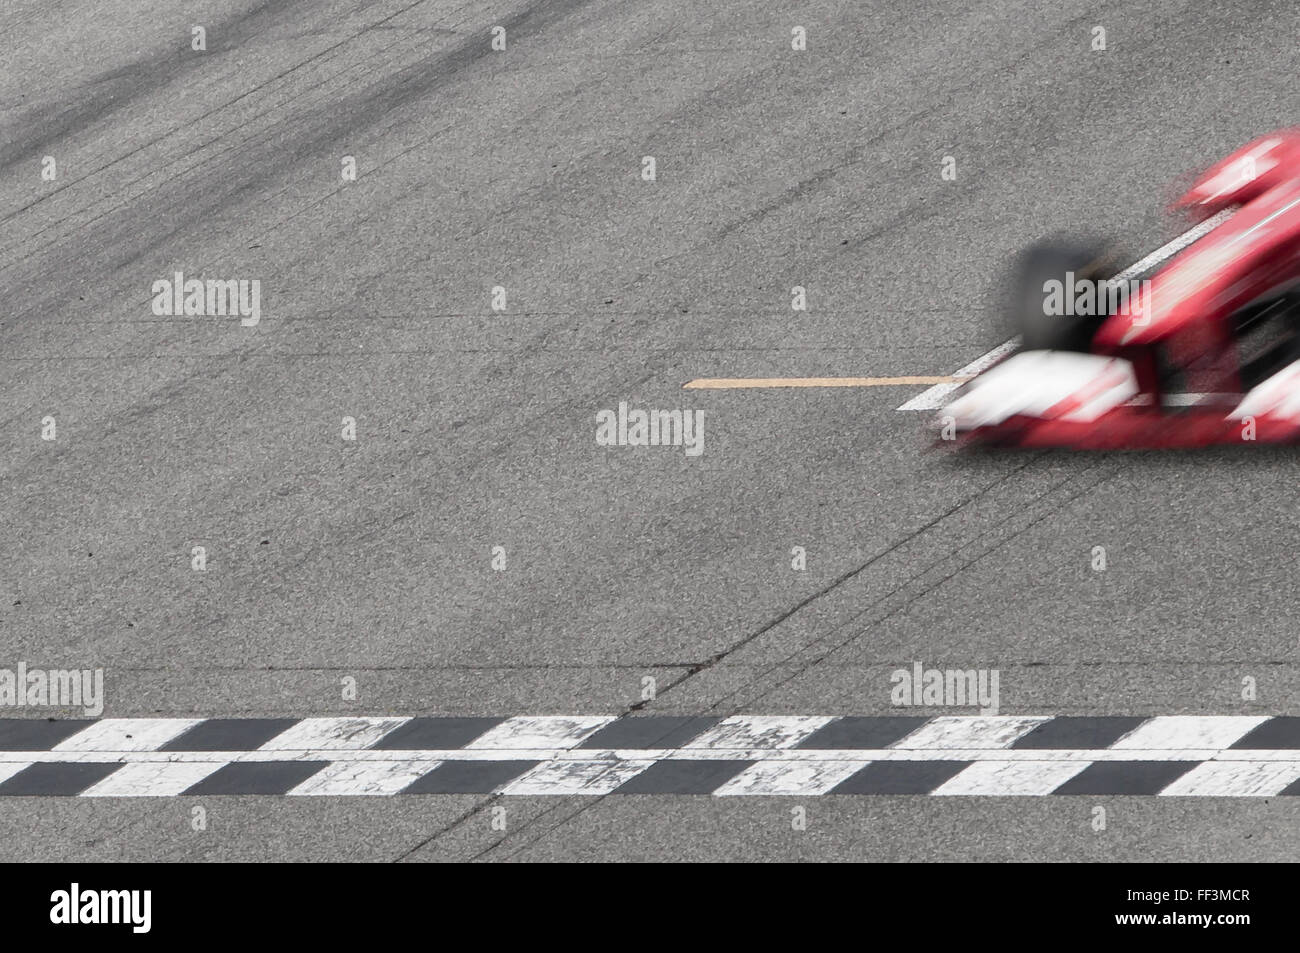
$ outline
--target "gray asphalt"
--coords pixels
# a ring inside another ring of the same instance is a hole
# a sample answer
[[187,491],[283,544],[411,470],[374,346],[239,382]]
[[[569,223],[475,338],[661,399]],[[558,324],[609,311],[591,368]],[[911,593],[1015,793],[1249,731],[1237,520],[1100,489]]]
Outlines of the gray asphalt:
[[[159,1],[18,0],[0,11],[0,450],[0,665],[105,668],[110,716],[621,713],[640,703],[643,676],[658,682],[651,713],[887,714],[890,670],[906,663],[999,668],[1005,714],[1298,714],[1295,453],[1274,451],[1112,455],[1016,454],[953,457],[927,451],[921,416],[893,409],[921,388],[682,391],[696,377],[945,375],[1005,339],[994,318],[995,276],[1027,241],[1061,231],[1112,236],[1136,258],[1187,227],[1164,211],[1179,182],[1255,136],[1296,121],[1300,12],[1292,2],[901,2],[589,2],[583,0],[223,2],[200,14]],[[510,800],[508,831],[492,831],[488,798],[434,796],[400,799],[212,799],[206,832],[190,829],[191,800],[0,800],[0,859],[731,860],[1273,860],[1300,857],[1300,800],[1107,798],[1109,829],[1091,830],[1091,798],[825,798],[810,802],[808,831],[791,831],[789,800],[691,797]],[[596,446],[595,413],[619,403],[704,411],[705,453]],[[262,281],[262,320],[153,315],[151,283],[174,273]],[[807,287],[809,311],[790,311],[791,286]],[[189,49],[193,24],[207,28],[207,52]],[[791,547],[807,548],[807,571],[791,570]],[[358,180],[341,181],[343,156],[356,156]],[[790,50],[793,26],[807,28],[807,51]],[[492,26],[506,27],[507,51],[491,50]],[[39,439],[44,416],[57,419],[57,440]],[[208,550],[207,571],[189,568],[196,545]],[[1095,545],[1107,548],[1106,572],[1090,568]],[[356,442],[340,439],[343,417],[356,418]],[[642,157],[656,157],[656,181],[642,181]],[[1089,49],[1098,24],[1109,48]]]

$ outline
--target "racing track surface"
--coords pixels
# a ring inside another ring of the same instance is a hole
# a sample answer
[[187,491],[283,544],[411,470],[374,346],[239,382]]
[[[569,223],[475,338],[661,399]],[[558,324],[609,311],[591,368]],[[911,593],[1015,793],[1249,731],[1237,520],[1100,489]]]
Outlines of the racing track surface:
[[[694,377],[946,375],[1003,340],[990,307],[997,270],[1028,240],[1058,231],[1114,235],[1135,259],[1187,227],[1162,213],[1175,182],[1297,115],[1300,11],[1288,0],[1236,5],[1200,2],[804,3],[547,0],[221,3],[200,11],[161,2],[13,2],[0,13],[0,382],[0,514],[0,666],[105,668],[108,717],[622,714],[639,704],[646,675],[659,689],[641,714],[891,715],[889,671],[907,665],[999,669],[1005,715],[1297,715],[1296,454],[1266,450],[1091,456],[1038,452],[958,458],[926,451],[922,416],[894,410],[922,387],[682,391]],[[792,831],[789,798],[513,797],[506,832],[492,830],[486,795],[207,798],[208,830],[191,830],[192,798],[0,798],[3,859],[505,859],[1266,860],[1300,855],[1300,798],[829,797],[807,800],[808,830]],[[262,321],[152,314],[150,286],[175,273],[262,281]],[[596,446],[595,413],[619,405],[704,411],[705,451]],[[807,288],[808,312],[791,312],[792,286]],[[192,25],[206,26],[207,52],[190,50]],[[344,155],[357,157],[357,181],[340,180]],[[492,26],[506,27],[507,51],[491,50]],[[807,28],[807,50],[789,48],[794,25]],[[1094,25],[1105,26],[1107,51],[1090,50]],[[1096,804],[1110,812],[1105,832],[1090,827]],[[44,416],[57,419],[57,440],[39,439]],[[807,548],[807,570],[791,570],[793,546]],[[956,158],[956,181],[940,179],[943,156]],[[45,155],[56,157],[58,179],[41,181]],[[1092,571],[1092,547],[1106,547],[1106,571]],[[342,418],[356,418],[357,440],[341,440]]]

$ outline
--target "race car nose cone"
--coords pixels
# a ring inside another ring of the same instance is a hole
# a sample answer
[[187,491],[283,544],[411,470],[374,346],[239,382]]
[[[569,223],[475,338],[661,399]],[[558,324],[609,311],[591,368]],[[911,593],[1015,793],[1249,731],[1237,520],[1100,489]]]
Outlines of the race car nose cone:
[[963,393],[940,412],[940,419],[949,418],[960,432],[1001,423],[1015,415],[1082,421],[1091,421],[1138,394],[1135,372],[1130,362],[1121,359],[1066,351],[1025,351],[1014,356],[968,384]]

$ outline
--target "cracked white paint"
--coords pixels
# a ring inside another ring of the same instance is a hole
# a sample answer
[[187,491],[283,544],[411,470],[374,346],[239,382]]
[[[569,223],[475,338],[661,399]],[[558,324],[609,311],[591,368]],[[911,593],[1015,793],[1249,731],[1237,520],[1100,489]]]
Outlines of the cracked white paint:
[[1159,749],[1182,748],[1227,748],[1269,718],[1266,716],[1158,716],[1147,721],[1116,741],[1111,747],[1120,750],[1151,748]]
[[893,745],[894,749],[915,749],[934,748],[947,749],[970,748],[996,748],[1007,747],[1039,725],[1052,719],[1045,716],[946,716],[932,719]]
[[54,747],[54,751],[153,751],[172,740],[204,719],[169,719],[123,718],[101,720],[64,740]]
[[1163,796],[1228,796],[1235,797],[1276,795],[1300,778],[1300,762],[1235,761],[1231,762],[1207,762],[1199,765],[1172,783],[1159,793]]
[[1026,761],[1004,762],[984,761],[971,764],[932,792],[936,795],[1031,796],[1046,795],[1088,767],[1088,762]]
[[521,716],[508,719],[485,733],[465,747],[469,749],[494,749],[503,750],[534,748],[569,748],[581,743],[584,739],[615,719],[615,716]]
[[826,793],[871,762],[861,760],[839,761],[796,762],[765,761],[750,766],[715,790],[714,794],[720,796],[749,795],[769,795],[774,796],[807,795],[812,796]]
[[266,742],[260,750],[353,749],[367,749],[393,730],[411,720],[406,717],[329,717],[305,719]]
[[724,748],[728,749],[767,748],[789,748],[799,743],[832,720],[831,716],[733,716],[712,727],[691,741],[690,748]]
[[649,760],[621,761],[595,760],[550,761],[538,765],[503,787],[500,793],[511,795],[602,795],[611,792],[656,762]]
[[176,796],[221,768],[223,764],[207,762],[138,762],[126,764],[107,777],[82,792],[81,796],[122,797]]
[[437,767],[442,762],[430,760],[377,762],[338,762],[330,764],[289,791],[288,795],[321,796],[385,796],[398,793],[422,776]]

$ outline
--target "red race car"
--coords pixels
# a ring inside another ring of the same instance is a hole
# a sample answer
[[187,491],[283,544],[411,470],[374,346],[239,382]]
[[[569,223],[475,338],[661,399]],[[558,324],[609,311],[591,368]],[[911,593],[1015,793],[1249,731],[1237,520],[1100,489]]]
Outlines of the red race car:
[[1013,322],[1020,335],[1020,350],[964,385],[936,420],[944,440],[1009,446],[1096,449],[1196,447],[1246,441],[1282,443],[1300,440],[1300,130],[1288,130],[1255,141],[1213,167],[1178,201],[1202,222],[1185,237],[1190,244],[1144,280],[1146,261],[1118,273],[1109,270],[1104,255],[1086,247],[1043,243],[1026,251],[1012,279]]

